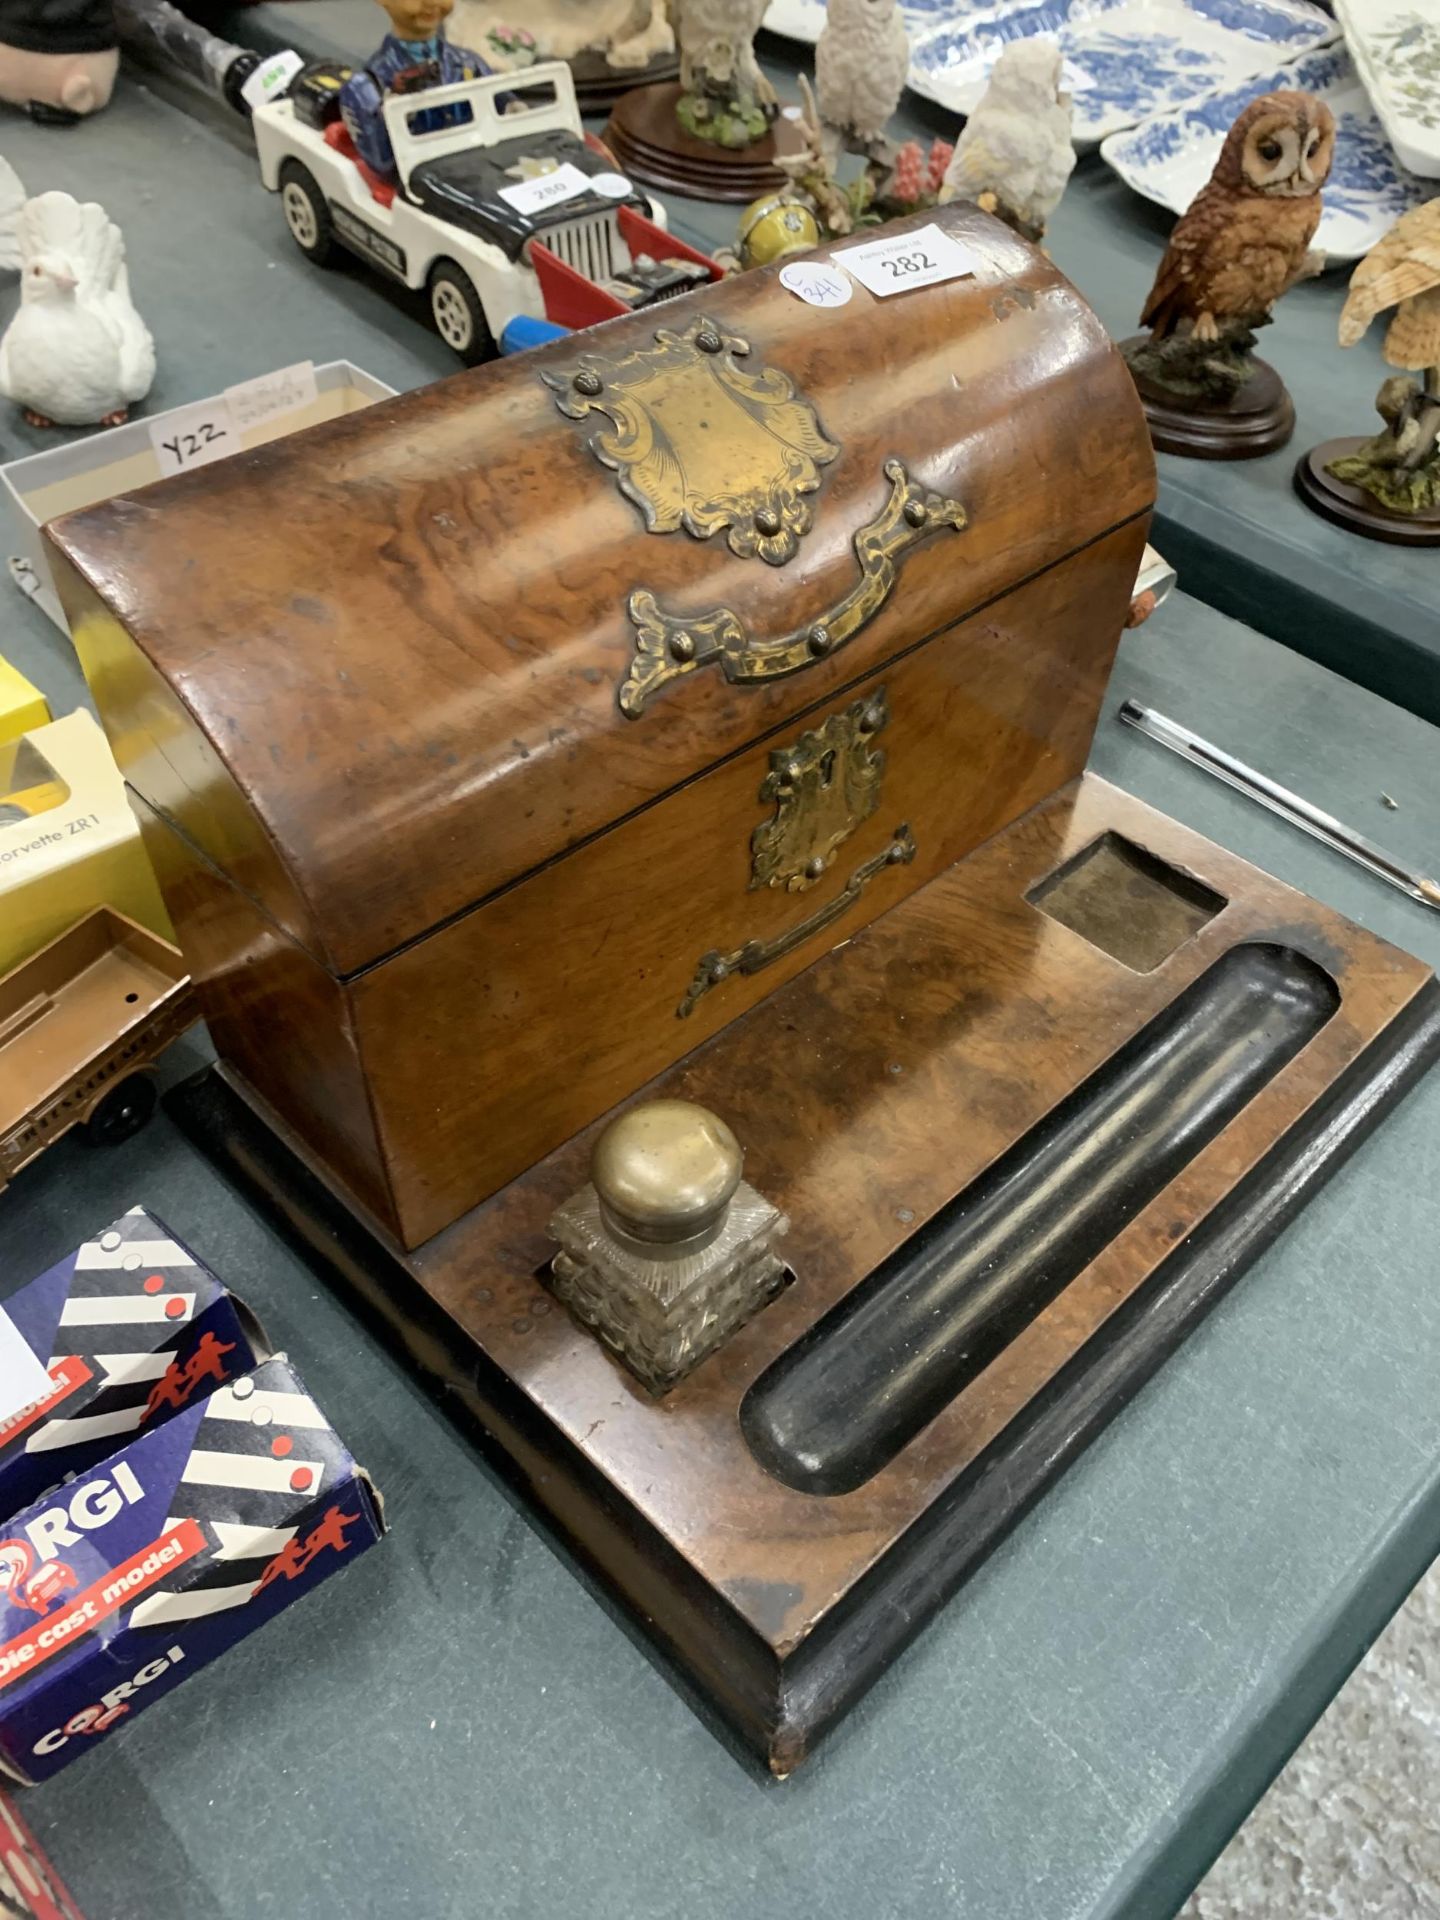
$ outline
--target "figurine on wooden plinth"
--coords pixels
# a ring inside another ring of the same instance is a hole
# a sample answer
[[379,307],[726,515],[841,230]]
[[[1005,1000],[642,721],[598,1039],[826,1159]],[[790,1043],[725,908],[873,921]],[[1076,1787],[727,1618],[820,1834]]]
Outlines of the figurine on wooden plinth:
[[1440,197],[1408,211],[1355,269],[1338,330],[1342,347],[1356,345],[1378,314],[1394,309],[1382,349],[1386,363],[1403,371],[1384,380],[1375,404],[1386,426],[1379,435],[1327,441],[1302,457],[1295,474],[1296,489],[1314,510],[1357,532],[1397,544],[1440,545]]
[[1055,43],[1039,39],[1013,43],[1001,54],[992,71],[987,90],[961,132],[944,177],[940,200],[967,199],[999,218],[1026,239],[1039,244],[1075,166],[1071,95],[1062,89],[1063,55]]
[[778,99],[754,56],[753,40],[765,12],[766,0],[674,0],[673,15],[680,56],[679,83],[639,87],[616,101],[604,138],[628,176],[642,183],[710,200],[743,202],[786,185],[776,157],[797,149],[799,142],[788,120],[780,117]]
[[1275,303],[1296,281],[1318,271],[1322,261],[1309,251],[1321,214],[1321,193],[1333,156],[1336,123],[1326,103],[1301,91],[1279,91],[1252,101],[1231,126],[1210,180],[1177,224],[1140,320],[1151,331],[1121,344],[1150,421],[1153,442],[1160,450],[1212,459],[1250,458],[1267,453],[1286,443],[1294,427],[1294,406],[1277,372],[1254,354],[1256,329],[1269,323]]
[[570,65],[578,100],[584,112],[607,111],[624,92],[639,85],[674,81],[679,70],[676,43],[663,0],[523,0],[457,0],[450,29],[459,43],[476,48],[497,71],[519,68],[538,60],[563,59]]

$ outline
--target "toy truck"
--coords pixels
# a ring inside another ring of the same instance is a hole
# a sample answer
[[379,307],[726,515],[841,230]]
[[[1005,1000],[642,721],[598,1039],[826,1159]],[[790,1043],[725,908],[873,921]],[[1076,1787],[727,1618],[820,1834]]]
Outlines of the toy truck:
[[395,179],[376,174],[360,157],[340,115],[339,96],[348,68],[316,62],[297,72],[284,97],[255,108],[253,125],[264,186],[278,193],[291,236],[309,260],[322,265],[342,246],[385,275],[427,295],[434,327],[467,365],[492,356],[511,322],[541,320],[572,329],[667,298],[722,275],[719,265],[666,232],[664,211],[620,173],[608,152],[584,133],[568,65],[550,63],[389,96],[383,110],[395,161]]
[[73,1127],[82,1127],[91,1143],[112,1146],[129,1138],[149,1121],[157,1099],[152,1064],[197,1017],[183,958],[175,947],[111,908],[101,906],[0,979],[0,1191],[16,1173]]

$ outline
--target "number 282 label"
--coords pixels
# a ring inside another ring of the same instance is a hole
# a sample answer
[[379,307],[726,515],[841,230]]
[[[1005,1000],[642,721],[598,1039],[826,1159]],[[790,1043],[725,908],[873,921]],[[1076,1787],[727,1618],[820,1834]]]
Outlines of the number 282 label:
[[933,223],[922,228],[848,247],[831,255],[832,259],[879,298],[973,274],[982,261],[968,248]]

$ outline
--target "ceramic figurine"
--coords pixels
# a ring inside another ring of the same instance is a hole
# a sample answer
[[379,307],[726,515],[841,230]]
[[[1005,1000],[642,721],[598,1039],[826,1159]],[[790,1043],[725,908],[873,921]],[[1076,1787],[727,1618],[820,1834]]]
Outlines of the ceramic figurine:
[[48,192],[26,202],[18,223],[21,260],[21,305],[0,342],[0,392],[20,406],[32,426],[114,426],[127,419],[129,407],[148,393],[156,370],[152,336],[130,299],[122,233],[97,203],[81,204],[62,192]]
[[1040,241],[1075,166],[1071,94],[1062,90],[1063,55],[1052,42],[1036,39],[1013,43],[1002,52],[991,73],[986,93],[962,129],[944,178],[940,200],[967,199],[1000,218],[1027,239]]
[[1248,458],[1272,451],[1289,439],[1294,423],[1294,407],[1275,370],[1254,356],[1255,329],[1269,323],[1275,303],[1296,281],[1319,270],[1324,261],[1309,250],[1322,212],[1321,194],[1334,155],[1335,123],[1330,108],[1313,94],[1279,90],[1251,101],[1230,127],[1210,180],[1176,225],[1140,320],[1151,332],[1121,345],[1147,410],[1155,444],[1163,450],[1209,458]]
[[0,0],[0,100],[27,109],[34,120],[43,124],[68,125],[104,107],[112,94],[119,58],[112,0]]
[[677,0],[676,28],[680,54],[680,98],[676,110],[681,125],[691,136],[726,148],[743,149],[764,138],[779,108],[773,88],[758,66],[752,45],[766,10],[766,0]]
[[841,148],[852,148],[873,161],[889,161],[884,131],[898,104],[909,68],[909,39],[897,0],[831,0],[815,52],[816,91],[821,122],[837,156]]
[[648,186],[672,189],[703,199],[742,202],[785,188],[782,156],[799,150],[800,139],[789,119],[781,117],[774,89],[760,68],[752,45],[766,10],[767,0],[670,0],[679,57],[679,80],[677,84],[640,86],[620,96],[603,135],[626,174]]
[[675,38],[663,0],[513,0],[456,0],[450,29],[459,43],[481,50],[497,69],[509,70],[539,59],[564,59],[571,65],[578,95],[585,110],[611,105],[620,92],[645,80],[672,79],[677,69]]
[[[383,114],[387,94],[413,92],[484,76],[492,71],[477,54],[447,41],[445,24],[455,0],[380,0],[392,26],[363,68],[357,68],[340,90],[340,111],[360,159],[383,180],[395,178],[394,154]],[[460,112],[459,105],[439,108],[411,122],[416,132],[430,132]]]
[[1297,488],[1311,506],[1346,525],[1377,538],[1417,544],[1440,544],[1440,197],[1407,211],[1356,267],[1338,328],[1342,347],[1356,345],[1379,314],[1394,311],[1381,348],[1386,363],[1403,371],[1384,380],[1375,403],[1386,428],[1374,437],[1327,442],[1304,457],[1296,473]]

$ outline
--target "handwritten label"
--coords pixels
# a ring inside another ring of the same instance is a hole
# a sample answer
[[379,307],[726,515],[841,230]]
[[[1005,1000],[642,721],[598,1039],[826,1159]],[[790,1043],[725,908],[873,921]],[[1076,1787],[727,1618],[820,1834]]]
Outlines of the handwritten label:
[[880,238],[833,254],[831,258],[877,297],[885,297],[975,273],[981,262],[979,256],[933,223],[919,229]]
[[302,56],[291,50],[284,50],[267,57],[248,77],[241,86],[241,94],[244,101],[253,110],[281,96],[286,92],[293,77],[305,64]]
[[303,361],[226,389],[224,396],[234,430],[242,434],[274,418],[314,404],[318,397],[313,362]]
[[47,1367],[35,1354],[8,1314],[0,1307],[0,1421],[7,1421],[35,1402],[53,1393],[53,1384]]
[[572,163],[566,161],[549,172],[498,189],[499,196],[518,212],[527,217],[590,191],[592,182]]
[[221,397],[176,410],[148,424],[149,437],[163,477],[169,477],[212,462],[238,450],[240,443],[226,400]]
[[812,260],[787,262],[781,267],[778,277],[782,286],[807,304],[819,307],[839,307],[849,302],[853,293],[853,282],[838,267],[822,260]]

